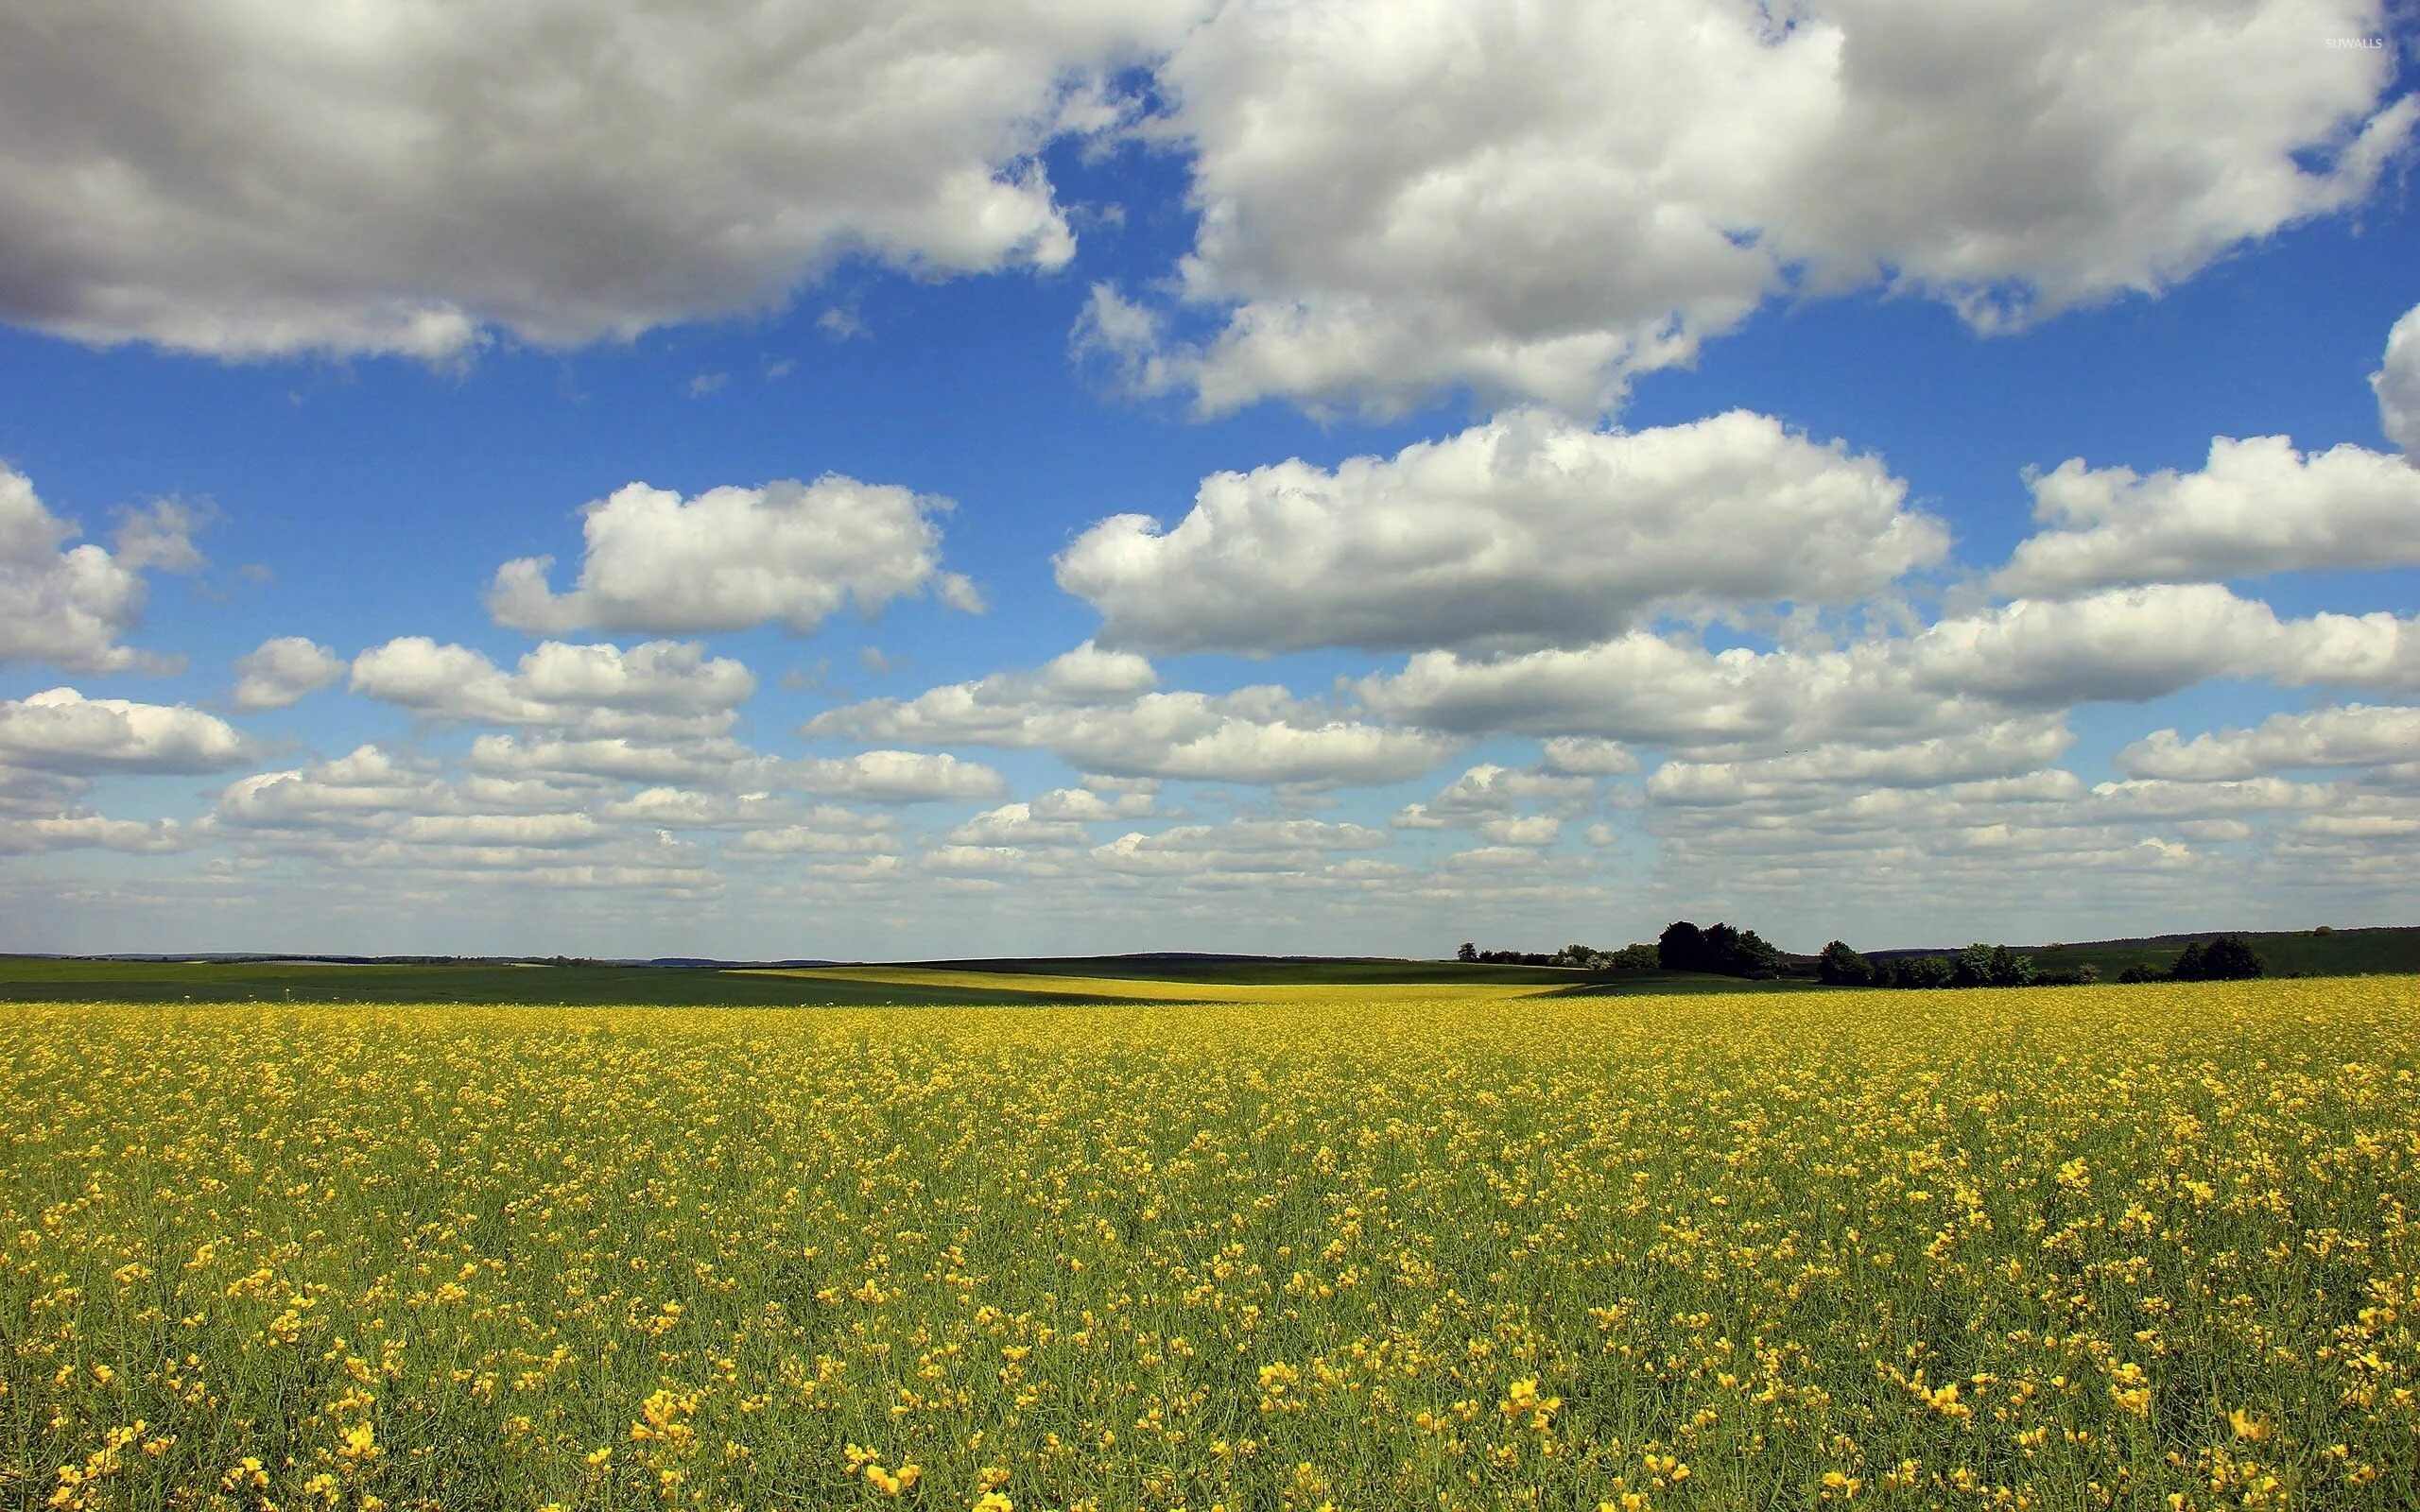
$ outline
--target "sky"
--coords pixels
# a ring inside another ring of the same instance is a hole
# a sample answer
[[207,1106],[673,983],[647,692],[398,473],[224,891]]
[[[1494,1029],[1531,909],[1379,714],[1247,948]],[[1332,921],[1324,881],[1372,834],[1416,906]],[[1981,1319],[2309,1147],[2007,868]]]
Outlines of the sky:
[[1671,919],[1729,919],[1797,951],[2420,922],[2420,33],[2409,9],[2339,0],[2004,0],[1970,7],[1668,0],[866,0],[800,4],[86,2],[0,11],[0,949],[875,959],[1160,950],[1418,955],[1649,940]]

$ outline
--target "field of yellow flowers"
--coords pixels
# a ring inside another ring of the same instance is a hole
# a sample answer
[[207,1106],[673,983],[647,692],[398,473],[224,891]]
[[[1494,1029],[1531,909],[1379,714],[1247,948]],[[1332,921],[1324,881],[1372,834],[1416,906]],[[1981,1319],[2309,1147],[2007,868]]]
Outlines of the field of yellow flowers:
[[2420,982],[2384,979],[2185,987],[1587,1000],[1363,991],[1176,1007],[815,1010],[12,1007],[0,1009],[0,1505],[128,1508],[722,1507],[1141,1509],[2419,1506]]

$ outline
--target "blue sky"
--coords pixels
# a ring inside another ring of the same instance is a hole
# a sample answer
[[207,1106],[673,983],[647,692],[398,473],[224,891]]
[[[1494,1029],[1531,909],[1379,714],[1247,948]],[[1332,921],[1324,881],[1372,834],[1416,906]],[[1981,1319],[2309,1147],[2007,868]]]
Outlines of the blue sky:
[[540,26],[519,10],[406,23],[378,5],[313,21],[220,0],[154,27],[142,8],[96,5],[89,27],[0,42],[0,947],[878,957],[1160,948],[1445,954],[1462,938],[1530,949],[1650,938],[1671,917],[1734,918],[1796,949],[2409,920],[2420,811],[2420,207],[2414,207],[2412,37],[2361,4],[2007,6],[1962,26],[1855,3],[1768,14],[1730,4],[1375,5],[910,6],[670,24],[609,4]]

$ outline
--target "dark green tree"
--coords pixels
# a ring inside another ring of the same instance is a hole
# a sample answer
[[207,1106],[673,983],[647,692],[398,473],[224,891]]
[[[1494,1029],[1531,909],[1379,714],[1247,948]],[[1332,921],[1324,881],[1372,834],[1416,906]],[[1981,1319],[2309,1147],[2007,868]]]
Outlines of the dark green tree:
[[2208,941],[2187,944],[2170,973],[2175,981],[2197,981],[2241,980],[2260,977],[2264,972],[2264,964],[2241,936],[2222,936]]
[[1962,949],[1954,959],[1952,985],[1959,988],[1979,988],[1992,986],[1992,965],[1993,946],[1980,942],[1975,942]]
[[1908,957],[1898,962],[1897,986],[1914,988],[1938,988],[1952,986],[1957,974],[1957,966],[1951,957],[1940,955]]
[[1819,956],[1818,972],[1820,980],[1827,986],[1859,987],[1871,984],[1875,977],[1875,971],[1862,956],[1842,941],[1836,939],[1826,943]]
[[1992,950],[1989,966],[1989,985],[1996,987],[2021,987],[2032,985],[2039,977],[2031,956],[2014,954],[2004,945],[1996,945]]
[[1659,965],[1667,971],[1701,971],[1708,970],[1706,939],[1703,933],[1692,921],[1679,920],[1668,925],[1659,937],[1657,948]]
[[1460,946],[1456,956],[1459,961],[1466,963],[1475,963],[1478,958],[1478,953],[1475,943],[1466,941]]
[[1739,931],[1724,922],[1719,921],[1706,927],[1703,933],[1703,961],[1698,970],[1724,974],[1737,974],[1740,937]]
[[2265,975],[2265,964],[2242,936],[2224,936],[2208,943],[2204,952],[2204,964],[2212,980],[2246,980]]
[[1780,951],[1752,929],[1740,932],[1736,938],[1721,968],[1730,974],[1755,980],[1771,980],[1778,977],[1782,961]]

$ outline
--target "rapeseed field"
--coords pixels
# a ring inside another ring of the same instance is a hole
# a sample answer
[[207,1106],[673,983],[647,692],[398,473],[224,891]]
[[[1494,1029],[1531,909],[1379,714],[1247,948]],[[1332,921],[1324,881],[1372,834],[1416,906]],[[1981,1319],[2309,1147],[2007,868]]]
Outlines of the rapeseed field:
[[1037,1509],[2406,1507],[2419,1504],[2420,991],[2407,979],[2183,987],[1585,1000],[1360,990],[1290,1002],[1073,1008],[770,1010],[43,1006],[0,1008],[0,1505],[65,1508],[822,1507]]

